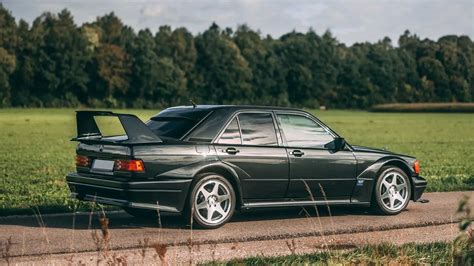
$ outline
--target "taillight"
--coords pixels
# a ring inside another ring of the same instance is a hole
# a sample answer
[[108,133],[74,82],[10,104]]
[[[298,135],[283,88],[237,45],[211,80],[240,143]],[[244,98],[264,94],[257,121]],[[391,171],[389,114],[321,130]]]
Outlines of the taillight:
[[83,167],[90,167],[91,161],[91,159],[89,157],[81,155],[76,155],[76,166]]
[[420,166],[418,160],[416,160],[413,165],[413,167],[415,174],[419,174],[420,170]]
[[114,170],[118,171],[137,172],[144,172],[144,165],[142,160],[115,160],[114,169]]

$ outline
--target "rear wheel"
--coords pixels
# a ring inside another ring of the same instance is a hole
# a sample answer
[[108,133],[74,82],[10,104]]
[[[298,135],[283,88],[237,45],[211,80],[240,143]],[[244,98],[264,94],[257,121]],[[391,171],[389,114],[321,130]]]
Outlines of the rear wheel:
[[189,198],[188,213],[197,224],[199,227],[212,229],[220,227],[228,221],[232,216],[235,209],[236,199],[234,189],[228,180],[221,176],[216,174],[208,174],[200,178],[194,186]]
[[392,215],[397,214],[404,210],[407,206],[411,197],[411,184],[406,174],[399,167],[388,166],[381,169],[381,173],[378,178],[375,186],[372,204],[372,208],[378,213]]

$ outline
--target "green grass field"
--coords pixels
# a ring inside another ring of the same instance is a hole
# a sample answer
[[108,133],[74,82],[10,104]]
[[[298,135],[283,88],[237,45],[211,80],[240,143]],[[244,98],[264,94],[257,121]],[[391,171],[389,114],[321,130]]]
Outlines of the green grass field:
[[302,255],[297,254],[293,255],[273,257],[256,257],[239,260],[234,260],[226,262],[221,262],[209,263],[209,265],[310,265],[422,265],[426,264],[447,265],[453,264],[452,243],[435,242],[437,243],[417,244],[407,244],[400,246],[390,244],[370,245],[358,248],[348,251],[331,251],[319,252]]
[[[65,181],[65,175],[74,169],[75,143],[68,140],[75,135],[75,118],[73,109],[0,109],[0,134],[2,143],[0,147],[0,215],[31,213],[37,206],[41,212],[71,211],[78,202],[68,199],[68,191]],[[318,117],[347,139],[349,143],[384,148],[393,151],[417,156],[421,163],[421,174],[429,179],[428,191],[474,190],[474,114],[454,114],[412,113],[408,114],[392,113],[372,113],[360,111],[313,111]],[[136,114],[144,120],[158,112],[155,110],[121,110]]]

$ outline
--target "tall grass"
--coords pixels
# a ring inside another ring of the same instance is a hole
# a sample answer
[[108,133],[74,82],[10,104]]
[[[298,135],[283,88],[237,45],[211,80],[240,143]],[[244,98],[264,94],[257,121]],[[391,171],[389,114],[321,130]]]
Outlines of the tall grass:
[[309,264],[324,265],[418,265],[422,264],[451,265],[453,262],[452,251],[452,243],[437,242],[426,244],[409,244],[398,246],[392,244],[370,245],[365,246],[348,251],[317,252],[303,255],[295,255],[272,257],[254,257],[241,260],[233,260],[226,262],[214,262],[211,264],[218,265],[305,265]]

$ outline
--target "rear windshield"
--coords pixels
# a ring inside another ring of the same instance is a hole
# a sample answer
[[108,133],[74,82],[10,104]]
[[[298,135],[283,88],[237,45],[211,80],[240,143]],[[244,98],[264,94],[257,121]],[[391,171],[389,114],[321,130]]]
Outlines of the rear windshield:
[[197,124],[198,121],[193,120],[184,118],[168,117],[156,117],[146,123],[149,128],[158,136],[163,137],[167,137],[176,139],[180,139],[182,137]]
[[176,139],[180,139],[210,113],[210,110],[205,109],[205,110],[200,109],[188,108],[170,108],[162,111],[156,116],[151,118],[146,124],[156,135],[160,137],[164,137]]

